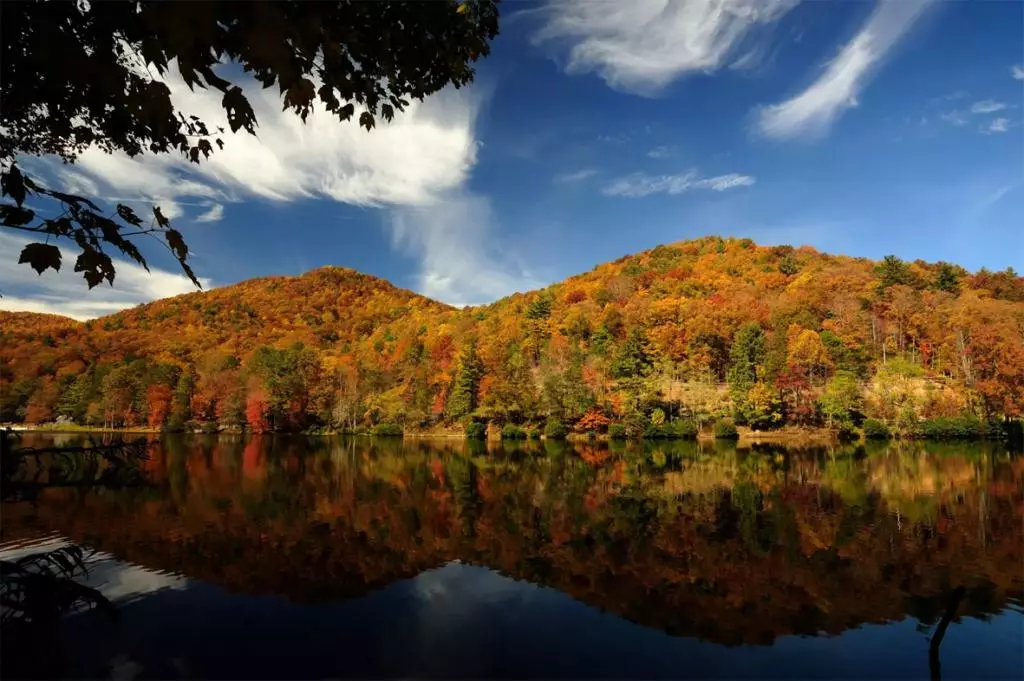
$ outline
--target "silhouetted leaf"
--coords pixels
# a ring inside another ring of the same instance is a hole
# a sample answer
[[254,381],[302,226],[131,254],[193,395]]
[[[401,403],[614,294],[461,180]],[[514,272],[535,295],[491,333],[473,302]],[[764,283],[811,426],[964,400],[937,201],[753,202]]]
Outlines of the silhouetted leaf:
[[227,115],[229,126],[233,133],[243,128],[252,133],[255,122],[255,116],[251,106],[240,87],[235,86],[227,90],[222,100],[222,105]]
[[365,127],[368,131],[372,129],[375,123],[372,114],[364,111],[360,116],[359,121],[360,126]]
[[14,226],[19,226],[24,225],[31,221],[36,215],[32,210],[21,207],[8,204],[0,204],[0,222],[7,225]]
[[159,206],[154,206],[153,209],[154,216],[157,223],[161,228],[168,228],[170,224],[168,220],[163,214]]
[[78,256],[75,267],[75,272],[82,272],[90,290],[106,279],[112,285],[115,273],[111,259],[105,254],[93,248],[89,247]]
[[12,165],[0,178],[0,186],[4,195],[11,196],[19,207],[23,204],[26,194],[25,186],[22,174],[16,165]]
[[20,255],[19,264],[28,263],[38,274],[42,274],[46,269],[52,267],[55,271],[59,271],[61,264],[61,254],[59,248],[52,245],[41,243],[30,243],[24,247]]
[[174,252],[177,259],[182,260],[186,258],[188,253],[187,247],[180,232],[171,228],[166,234],[167,243]]
[[116,210],[121,219],[130,224],[137,226],[142,226],[142,221],[128,205],[118,204]]

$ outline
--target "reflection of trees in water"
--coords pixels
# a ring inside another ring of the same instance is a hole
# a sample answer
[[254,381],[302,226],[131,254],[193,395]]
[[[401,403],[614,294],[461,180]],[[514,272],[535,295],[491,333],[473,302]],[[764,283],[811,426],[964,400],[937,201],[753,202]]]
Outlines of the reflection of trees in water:
[[150,469],[165,493],[156,495],[130,490],[102,498],[78,497],[72,492],[43,496],[38,523],[147,567],[175,570],[247,593],[275,593],[313,601],[357,595],[454,559],[486,565],[514,577],[552,586],[585,602],[672,633],[701,636],[724,643],[769,642],[783,633],[836,633],[851,626],[914,616],[929,624],[940,620],[950,588],[965,586],[960,614],[997,613],[1009,599],[1021,599],[1019,523],[1024,469],[1021,462],[976,450],[974,454],[901,446],[872,452],[853,448],[718,450],[688,442],[681,447],[630,444],[612,450],[559,443],[552,452],[530,443],[506,451],[491,444],[276,439],[177,439],[168,439]]

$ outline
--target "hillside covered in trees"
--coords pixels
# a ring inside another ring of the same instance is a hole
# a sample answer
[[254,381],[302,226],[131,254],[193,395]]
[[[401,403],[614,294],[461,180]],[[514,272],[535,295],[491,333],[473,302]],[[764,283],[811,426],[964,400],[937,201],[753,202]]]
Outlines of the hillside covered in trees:
[[1024,410],[1024,279],[1013,271],[972,273],[949,263],[905,262],[891,256],[879,261],[823,254],[807,247],[761,247],[748,240],[708,237],[630,255],[538,291],[510,296],[487,306],[456,309],[348,269],[325,267],[298,277],[270,277],[158,301],[84,323],[50,315],[0,312],[0,422],[44,423],[61,417],[89,425],[252,430],[357,429],[387,423],[411,430],[464,427],[468,422],[538,426],[556,421],[579,431],[642,433],[686,420],[701,426],[726,416],[760,431],[785,426],[854,426],[867,417],[885,421],[893,431],[913,435],[923,420],[968,415],[981,419],[1019,418]]

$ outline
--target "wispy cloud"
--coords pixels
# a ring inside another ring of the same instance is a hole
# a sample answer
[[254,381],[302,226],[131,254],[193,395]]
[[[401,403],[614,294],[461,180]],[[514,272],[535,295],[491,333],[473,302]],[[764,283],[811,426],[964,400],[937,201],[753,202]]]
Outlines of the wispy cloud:
[[598,174],[598,170],[593,168],[584,168],[579,170],[557,175],[555,177],[555,181],[561,183],[577,183],[593,177]]
[[774,23],[798,4],[798,0],[636,0],[627,3],[617,0],[570,0],[550,3],[544,10],[545,24],[534,36],[534,42],[560,41],[570,46],[565,70],[571,74],[595,72],[611,87],[623,91],[647,95],[655,94],[675,79],[694,72],[712,72],[728,64],[738,48],[758,30]]
[[392,210],[390,222],[394,244],[421,256],[418,290],[425,295],[458,306],[490,302],[514,292],[535,288],[538,284],[528,270],[505,249],[498,249],[492,239],[497,224],[490,202],[486,197],[454,192],[444,200],[428,206]]
[[602,189],[602,193],[607,196],[634,198],[640,198],[655,194],[677,195],[694,190],[703,190],[723,191],[734,188],[753,185],[757,180],[752,176],[733,173],[705,178],[701,178],[696,171],[692,170],[681,174],[669,175],[650,175],[642,173],[635,173],[619,178]]
[[981,127],[980,131],[985,134],[995,134],[1008,132],[1009,128],[1009,120],[1006,118],[996,118]]
[[667,146],[659,146],[647,151],[647,157],[655,159],[665,159],[671,157],[673,154],[673,150]]
[[224,213],[224,208],[223,204],[214,203],[209,209],[209,210],[201,214],[195,218],[195,222],[203,223],[216,222],[222,220]]
[[962,112],[955,110],[940,114],[939,118],[943,121],[952,125],[959,126],[967,125],[967,118]]
[[1024,80],[1024,66],[1020,65],[1015,65],[1011,67],[1011,75],[1014,80]]
[[[224,203],[255,198],[278,202],[315,198],[386,210],[382,222],[389,231],[402,224],[413,225],[422,233],[399,239],[403,248],[421,257],[423,291],[454,303],[475,299],[478,291],[506,293],[517,288],[519,270],[502,270],[504,261],[491,257],[495,234],[484,225],[468,223],[455,230],[441,220],[410,217],[447,214],[444,205],[457,195],[461,205],[477,205],[487,199],[469,196],[463,189],[477,161],[476,117],[484,94],[477,88],[443,91],[420,102],[414,101],[390,123],[381,122],[369,133],[357,125],[359,109],[349,123],[340,123],[317,103],[305,124],[291,113],[282,111],[280,97],[274,90],[262,90],[254,82],[244,88],[259,122],[256,136],[241,134],[224,136],[225,147],[197,166],[173,155],[132,157],[89,149],[83,153],[71,171],[56,163],[48,168],[56,180],[90,195],[157,203],[171,219],[184,216],[195,222],[212,222],[224,217]],[[174,70],[166,80],[176,107],[200,117],[211,127],[227,127],[219,93],[203,89],[189,90]],[[87,311],[68,307],[75,298],[70,296],[58,305],[83,317],[131,304],[122,301],[91,304]],[[27,309],[57,305],[40,296],[38,303],[19,301]],[[131,282],[119,265],[115,291]],[[445,266],[461,270],[446,277],[444,286],[437,283]],[[480,209],[466,210],[459,215],[480,217]],[[136,294],[128,299],[137,302],[145,297]],[[8,308],[16,299],[5,298]],[[438,254],[447,254],[447,264]]]
[[973,114],[984,114],[993,113],[1007,108],[1009,106],[1005,103],[989,99],[976,102],[971,106],[970,111]]
[[762,108],[759,113],[758,127],[763,134],[778,138],[789,138],[805,135],[817,136],[825,133],[836,119],[846,110],[858,105],[858,97],[883,59],[929,5],[931,0],[906,0],[897,2],[881,2],[858,33],[827,66],[819,78],[805,90],[793,98],[779,104]]
[[970,96],[969,92],[962,90],[957,90],[949,93],[928,99],[928,104],[934,105],[937,104],[941,104],[967,98]]
[[[40,275],[24,264],[18,264],[15,257],[0,257],[0,291],[4,295],[0,300],[0,309],[61,314],[81,320],[97,317],[157,299],[195,291],[195,286],[183,275],[151,267],[149,272],[136,264],[115,258],[116,275],[114,287],[103,284],[89,290],[80,274],[73,271],[77,253],[61,248],[63,267],[55,274],[51,269]],[[30,240],[0,233],[0,253],[18,254]],[[205,290],[212,286],[211,279],[199,278]]]

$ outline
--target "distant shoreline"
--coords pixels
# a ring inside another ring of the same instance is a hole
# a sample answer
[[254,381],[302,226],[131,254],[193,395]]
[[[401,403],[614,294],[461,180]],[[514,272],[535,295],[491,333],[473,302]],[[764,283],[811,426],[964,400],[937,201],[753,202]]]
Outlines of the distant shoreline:
[[[348,433],[336,431],[328,431],[312,433],[291,433],[279,432],[257,433],[247,430],[236,430],[230,429],[207,432],[199,430],[169,431],[141,426],[121,428],[111,428],[70,424],[19,424],[0,424],[0,429],[9,429],[16,432],[36,433],[71,434],[81,433],[157,435],[165,434],[216,435],[272,435],[317,437],[326,436],[376,437],[383,439],[412,439],[429,440],[433,439],[462,440],[467,439],[464,433],[447,430],[407,431],[400,436],[375,436],[369,433]],[[825,428],[784,428],[774,431],[754,431],[745,427],[737,427],[740,443],[773,443],[796,442],[834,443],[838,441],[837,430]],[[593,438],[584,434],[570,433],[566,440],[572,442],[607,442],[613,440],[604,434]],[[717,439],[709,432],[700,432],[696,439],[700,441],[713,441]],[[617,441],[640,441],[633,439]],[[648,439],[653,442],[662,439]],[[500,440],[493,437],[488,440]]]

